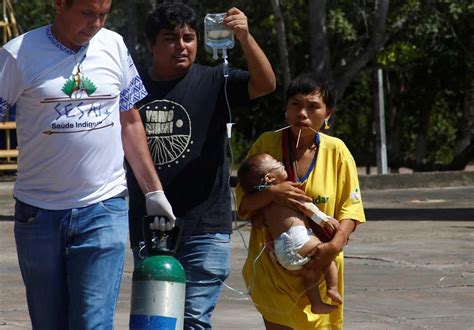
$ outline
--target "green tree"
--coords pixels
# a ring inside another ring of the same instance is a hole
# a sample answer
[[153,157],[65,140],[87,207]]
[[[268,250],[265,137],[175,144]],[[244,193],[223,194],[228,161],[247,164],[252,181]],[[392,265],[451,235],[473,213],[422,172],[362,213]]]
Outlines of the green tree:
[[[279,128],[283,125],[284,91],[289,71],[292,76],[309,71],[322,72],[334,77],[339,92],[338,111],[331,134],[342,138],[349,147],[359,165],[375,165],[373,98],[374,94],[373,70],[383,67],[385,82],[389,165],[394,169],[405,166],[420,170],[447,169],[461,169],[473,159],[474,113],[474,44],[472,35],[474,30],[474,5],[471,0],[447,0],[431,1],[413,0],[399,1],[377,0],[276,0],[264,1],[242,0],[189,0],[203,18],[207,12],[223,12],[233,6],[243,9],[249,20],[250,30],[269,58],[278,77],[277,92],[261,99],[258,105],[259,110],[232,109],[233,121],[237,123],[234,132],[236,150],[240,150],[236,158],[242,157],[249,143],[263,131]],[[113,7],[105,26],[122,34],[138,66],[145,69],[150,63],[150,56],[145,43],[143,32],[146,16],[161,0],[113,0]],[[54,14],[51,2],[39,0],[22,1],[16,0],[14,4],[19,24],[26,31],[51,22]],[[217,64],[204,49],[202,28],[199,34],[198,62],[212,65]],[[229,51],[230,65],[242,68],[247,67],[239,46]],[[281,56],[286,51],[287,59]]]
[[419,170],[452,169],[462,169],[473,158],[472,141],[474,112],[472,108],[472,94],[473,54],[472,37],[474,14],[472,1],[441,1],[428,3],[421,1],[409,1],[394,10],[394,18],[407,20],[405,25],[392,31],[389,42],[379,57],[379,63],[383,65],[388,73],[390,87],[389,92],[390,126],[388,131],[392,133],[389,158],[393,167],[406,166]]
[[17,0],[13,2],[14,6],[18,23],[24,32],[52,22],[54,15],[54,9],[52,5],[52,1],[35,0],[25,1],[21,1]]

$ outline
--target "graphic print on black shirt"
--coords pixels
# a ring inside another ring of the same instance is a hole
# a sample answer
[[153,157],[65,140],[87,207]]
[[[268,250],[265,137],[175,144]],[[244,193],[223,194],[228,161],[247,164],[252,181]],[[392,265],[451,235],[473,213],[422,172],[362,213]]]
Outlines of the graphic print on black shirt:
[[181,105],[175,102],[168,100],[156,100],[147,104],[138,110],[146,117],[145,128],[149,148],[155,165],[160,171],[164,166],[171,167],[171,163],[179,164],[181,158],[186,158],[186,154],[190,152],[189,145],[191,143],[192,129],[191,121],[189,115]]
[[[147,75],[141,76],[149,95],[137,105],[144,125],[151,154],[166,195],[173,208],[173,212],[183,224],[183,238],[193,234],[214,233],[231,233],[231,207],[230,190],[228,184],[229,171],[225,152],[227,143],[226,132],[226,123],[229,119],[224,93],[224,78],[222,74],[222,66],[214,67],[207,67],[194,64],[185,76],[171,81],[154,81]],[[144,197],[132,172],[128,171],[127,176],[130,195],[130,238],[132,247],[136,247],[141,239],[141,220],[145,212],[145,202]],[[250,104],[248,97],[248,72],[234,69],[230,71],[227,87],[230,106],[246,106]]]

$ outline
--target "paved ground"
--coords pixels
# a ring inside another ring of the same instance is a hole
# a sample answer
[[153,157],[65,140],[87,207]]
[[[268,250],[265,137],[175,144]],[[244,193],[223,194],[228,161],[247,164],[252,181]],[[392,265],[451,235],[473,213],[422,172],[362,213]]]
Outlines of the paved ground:
[[[453,188],[386,190],[362,191],[369,222],[358,228],[346,250],[346,270],[345,329],[474,329],[474,206],[472,202],[474,186]],[[0,185],[0,221],[0,239],[0,329],[30,329],[23,287],[17,263],[13,234],[11,190],[11,183],[3,181]],[[248,241],[249,228],[244,226],[233,235],[232,273],[227,283],[230,288],[224,290],[213,318],[215,329],[263,329],[259,315],[245,295],[240,270],[246,255],[244,243]],[[131,255],[128,254],[116,318],[116,329],[127,329],[131,280]]]

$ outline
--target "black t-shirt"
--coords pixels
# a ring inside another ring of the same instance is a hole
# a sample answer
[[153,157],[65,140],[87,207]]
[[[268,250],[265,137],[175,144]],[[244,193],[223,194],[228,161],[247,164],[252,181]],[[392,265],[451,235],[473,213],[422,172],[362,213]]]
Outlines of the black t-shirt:
[[[137,105],[145,127],[150,151],[166,195],[172,206],[174,213],[180,220],[183,227],[183,238],[194,234],[211,233],[231,233],[231,202],[228,182],[229,172],[226,154],[226,126],[229,116],[224,93],[224,79],[222,66],[210,67],[194,64],[185,76],[171,81],[152,81],[147,73],[141,76],[149,95]],[[129,220],[130,224],[130,238],[132,247],[136,247],[142,239],[141,220],[146,212],[144,197],[130,168],[127,175],[130,198]],[[227,84],[227,94],[231,107],[250,104],[248,93],[249,72],[231,69]]]

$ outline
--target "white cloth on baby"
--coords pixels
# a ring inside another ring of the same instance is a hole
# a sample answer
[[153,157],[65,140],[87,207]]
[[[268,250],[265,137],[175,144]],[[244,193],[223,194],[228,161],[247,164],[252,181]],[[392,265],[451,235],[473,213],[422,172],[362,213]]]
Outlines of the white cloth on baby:
[[285,268],[289,270],[298,270],[310,260],[310,257],[302,257],[298,252],[305,243],[310,240],[309,236],[314,234],[311,230],[302,225],[291,227],[287,231],[283,233],[274,240],[274,253],[279,263]]

